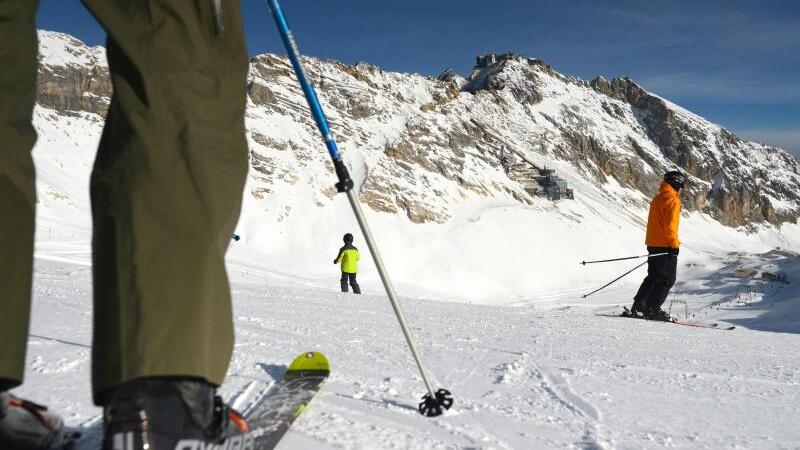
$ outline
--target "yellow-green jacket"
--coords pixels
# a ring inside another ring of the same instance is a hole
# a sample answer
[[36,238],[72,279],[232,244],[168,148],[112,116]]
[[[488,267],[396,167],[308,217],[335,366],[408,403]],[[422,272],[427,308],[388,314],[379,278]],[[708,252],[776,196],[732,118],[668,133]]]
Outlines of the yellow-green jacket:
[[360,257],[358,249],[351,244],[347,244],[340,248],[339,253],[333,263],[341,263],[341,271],[344,273],[357,273],[358,269],[357,262]]

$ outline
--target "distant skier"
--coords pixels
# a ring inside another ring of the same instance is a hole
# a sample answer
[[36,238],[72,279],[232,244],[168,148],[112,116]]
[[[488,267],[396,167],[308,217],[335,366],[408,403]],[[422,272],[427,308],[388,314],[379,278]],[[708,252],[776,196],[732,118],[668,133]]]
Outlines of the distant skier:
[[681,205],[679,195],[686,182],[686,176],[678,171],[670,171],[665,174],[658,193],[652,200],[650,205],[645,243],[649,254],[667,253],[666,255],[650,257],[648,261],[648,273],[634,298],[634,302],[629,313],[638,317],[642,316],[651,320],[670,320],[669,316],[661,307],[676,279],[677,260],[680,244],[678,233]]
[[352,233],[346,233],[343,238],[345,245],[341,247],[333,264],[341,264],[341,278],[340,280],[342,292],[348,292],[348,281],[355,294],[361,294],[360,288],[356,280],[357,270],[357,262],[360,257],[358,249],[352,245],[353,237]]

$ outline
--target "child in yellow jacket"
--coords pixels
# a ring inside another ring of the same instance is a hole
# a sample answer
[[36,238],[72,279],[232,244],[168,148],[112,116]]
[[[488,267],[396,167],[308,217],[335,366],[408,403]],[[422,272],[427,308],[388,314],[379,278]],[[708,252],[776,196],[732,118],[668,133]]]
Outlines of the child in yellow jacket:
[[352,233],[346,233],[343,238],[345,245],[341,247],[337,256],[334,261],[334,264],[340,263],[342,275],[340,280],[342,292],[348,292],[348,281],[355,294],[360,294],[360,288],[356,280],[357,269],[357,263],[360,257],[358,249],[352,245],[353,237]]

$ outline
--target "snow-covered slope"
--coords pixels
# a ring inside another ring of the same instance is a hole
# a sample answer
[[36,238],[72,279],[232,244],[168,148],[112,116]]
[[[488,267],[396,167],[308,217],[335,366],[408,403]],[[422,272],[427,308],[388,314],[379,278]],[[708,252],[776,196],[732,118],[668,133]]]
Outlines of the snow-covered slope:
[[[682,147],[690,157],[686,169],[698,174],[692,184],[682,228],[685,255],[736,249],[763,252],[777,246],[800,249],[800,226],[792,222],[799,212],[797,162],[781,151],[741,142],[732,150],[717,141],[723,130],[622,80],[589,83],[559,74],[545,63],[513,56],[477,69],[467,80],[450,76],[443,82],[411,74],[390,73],[365,63],[353,66],[307,58],[307,70],[321,97],[390,270],[401,291],[438,298],[507,303],[595,285],[620,273],[620,266],[600,266],[575,270],[580,260],[642,253],[647,201],[662,170],[672,166],[671,155],[650,138],[653,133],[678,127],[674,139],[680,143],[693,136],[708,146]],[[231,249],[234,259],[259,263],[293,276],[336,278],[338,269],[331,262],[345,231],[356,232],[356,245],[364,245],[345,199],[334,194],[332,169],[286,59],[265,54],[252,60],[247,118],[251,156],[251,169],[237,232],[243,238]],[[65,34],[41,32],[40,86],[46,86],[34,119],[40,138],[34,151],[39,178],[39,242],[67,236],[89,243],[88,175],[110,90],[102,48],[89,48]],[[503,169],[501,151],[511,160],[507,165],[525,165],[523,158],[537,165],[555,168],[574,190],[576,199],[556,202],[530,195],[521,181]],[[731,170],[772,172],[757,193],[733,176]],[[725,197],[730,209],[713,207],[714,185],[745,195],[750,203]],[[738,166],[722,164],[712,184],[700,172],[727,158],[736,158]],[[361,278],[369,286],[379,286],[365,250]],[[774,199],[769,208],[752,206],[766,196]],[[719,220],[746,225],[737,230],[723,226]],[[783,212],[761,216],[744,213],[751,210]],[[671,119],[662,123],[651,119],[661,112]],[[756,156],[749,163],[742,152]]]
[[[578,197],[592,194],[586,190],[608,190],[608,184],[624,186],[611,193],[612,200],[624,207],[644,205],[664,171],[678,166],[692,174],[692,182],[685,195],[687,208],[710,214],[722,223],[733,226],[793,222],[800,216],[800,194],[791,186],[800,186],[800,164],[782,150],[742,141],[722,128],[641,89],[629,79],[615,79],[611,83],[599,78],[590,83],[560,74],[543,62],[505,54],[501,60],[487,65],[479,65],[467,80],[436,81],[413,75],[388,73],[367,64],[351,66],[309,59],[306,64],[333,121],[333,129],[354,168],[365,177],[359,187],[362,200],[375,210],[405,213],[414,223],[447,221],[461,203],[478,201],[483,197],[506,198],[521,204],[536,203],[517,180],[505,173],[500,157],[503,151],[518,163],[523,158],[540,166],[563,164],[567,176],[584,179],[591,184],[575,191]],[[272,159],[276,149],[318,148],[316,134],[302,96],[293,79],[288,60],[266,54],[252,60],[250,128],[254,141],[251,146],[254,156],[277,162],[277,173],[290,172],[300,175],[321,173],[327,165],[318,150],[311,159],[302,151],[289,168]],[[287,115],[301,125],[281,133]],[[314,190],[333,195],[332,189],[325,183]],[[276,180],[273,173],[260,178],[270,185]]]
[[[434,302],[407,297],[401,299],[435,385],[450,389],[456,399],[452,411],[434,420],[419,416],[414,407],[425,390],[387,300],[376,291],[359,296],[338,293],[332,280],[291,278],[253,266],[232,263],[236,347],[222,395],[236,407],[247,408],[282,373],[293,356],[312,348],[326,352],[332,363],[332,376],[319,395],[304,412],[279,448],[298,449],[689,449],[794,448],[800,440],[800,359],[798,355],[800,255],[774,251],[763,255],[738,253],[720,257],[691,259],[695,269],[676,288],[675,300],[687,301],[692,320],[717,321],[738,325],[734,331],[707,330],[660,323],[594,316],[599,312],[619,311],[620,289],[585,301],[566,294],[515,307]],[[91,270],[65,254],[76,249],[66,242],[40,256],[58,256],[58,263],[38,257],[26,384],[17,393],[43,402],[64,415],[69,425],[87,427],[88,443],[75,450],[93,450],[101,411],[91,405],[89,378],[91,331]],[[734,278],[736,268],[762,267],[789,275],[789,284]],[[683,317],[685,305],[674,303],[673,312]]]

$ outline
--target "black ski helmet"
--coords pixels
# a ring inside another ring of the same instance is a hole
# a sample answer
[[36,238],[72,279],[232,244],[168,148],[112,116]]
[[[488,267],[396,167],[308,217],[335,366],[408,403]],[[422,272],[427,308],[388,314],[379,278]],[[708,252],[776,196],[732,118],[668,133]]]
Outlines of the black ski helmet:
[[353,239],[353,235],[350,233],[346,233],[343,237],[344,242],[347,243],[352,243],[354,238]]
[[687,179],[685,174],[677,170],[672,170],[674,171],[669,171],[664,174],[664,181],[666,182],[676,190],[678,190],[684,187]]

